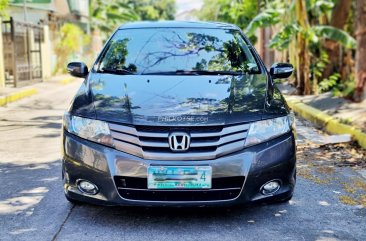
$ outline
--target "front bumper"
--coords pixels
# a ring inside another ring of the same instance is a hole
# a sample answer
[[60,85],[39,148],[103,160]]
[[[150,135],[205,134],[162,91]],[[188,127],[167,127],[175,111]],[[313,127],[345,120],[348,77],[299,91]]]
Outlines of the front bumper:
[[[147,160],[95,143],[82,139],[63,130],[63,169],[64,191],[66,196],[75,200],[104,205],[131,205],[154,206],[190,206],[229,205],[248,203],[261,200],[275,196],[282,196],[286,197],[292,195],[295,185],[296,157],[296,150],[294,136],[290,133],[261,144],[246,148],[241,151],[212,160],[196,161],[171,161]],[[117,188],[115,180],[116,177],[128,177],[143,180],[147,177],[147,169],[149,165],[188,165],[192,166],[199,165],[210,165],[212,169],[212,179],[243,177],[244,181],[238,193],[231,197],[220,198],[211,198],[207,200],[198,199],[170,200],[137,200],[135,195],[130,198],[121,195]],[[76,184],[81,178],[92,182],[98,186],[99,192],[95,195],[89,195],[82,192],[78,189]],[[272,195],[264,195],[259,192],[262,185],[271,180],[280,180],[281,188]]]

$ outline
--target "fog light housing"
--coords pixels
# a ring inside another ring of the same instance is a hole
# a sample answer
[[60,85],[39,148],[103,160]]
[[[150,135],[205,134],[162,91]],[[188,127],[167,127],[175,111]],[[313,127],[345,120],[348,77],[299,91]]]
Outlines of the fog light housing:
[[91,182],[86,180],[78,180],[77,183],[78,189],[82,192],[88,194],[94,195],[98,193],[98,191],[99,191],[97,186]]
[[270,181],[263,185],[260,190],[263,195],[268,195],[272,194],[276,192],[280,189],[281,185],[281,184],[279,180],[274,180]]

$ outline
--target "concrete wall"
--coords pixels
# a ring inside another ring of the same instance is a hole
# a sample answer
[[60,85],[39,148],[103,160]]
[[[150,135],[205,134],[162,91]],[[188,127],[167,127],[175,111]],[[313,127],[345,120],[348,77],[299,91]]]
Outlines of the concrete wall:
[[42,72],[42,76],[44,81],[48,80],[51,77],[52,73],[52,63],[50,60],[52,55],[51,51],[50,36],[49,28],[47,25],[43,27],[43,38],[44,40],[41,45],[42,59],[42,68],[43,66]]
[[2,20],[0,17],[0,88],[6,87],[5,86],[5,77],[4,66],[4,62],[3,45],[2,28]]

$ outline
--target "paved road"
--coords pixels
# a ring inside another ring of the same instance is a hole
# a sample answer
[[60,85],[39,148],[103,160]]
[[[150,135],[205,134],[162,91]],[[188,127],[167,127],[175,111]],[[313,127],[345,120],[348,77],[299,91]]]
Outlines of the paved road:
[[[52,83],[42,85],[40,94],[0,109],[0,178],[1,182],[0,197],[0,240],[156,240],[338,240],[366,240],[366,209],[361,206],[366,203],[366,185],[362,176],[365,170],[346,167],[335,167],[334,161],[340,154],[328,149],[306,144],[309,140],[300,135],[300,141],[298,159],[299,176],[295,195],[291,201],[283,204],[225,208],[168,208],[104,207],[87,205],[73,206],[64,199],[62,191],[60,156],[60,131],[62,114],[76,90],[80,81],[64,86]],[[316,133],[314,129],[299,122],[299,134]]]

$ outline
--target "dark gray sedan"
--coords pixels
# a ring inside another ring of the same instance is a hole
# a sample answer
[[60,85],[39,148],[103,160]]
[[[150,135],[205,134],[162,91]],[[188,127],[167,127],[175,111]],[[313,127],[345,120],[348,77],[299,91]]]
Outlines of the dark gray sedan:
[[268,72],[252,45],[237,26],[225,23],[181,22],[140,22],[123,25],[115,31],[90,69],[82,62],[72,62],[67,67],[70,74],[85,79],[64,116],[63,131],[63,175],[65,197],[72,202],[87,202],[106,205],[123,205],[164,206],[240,204],[257,201],[283,202],[292,198],[296,177],[296,162],[293,120],[284,99],[274,83],[273,79],[289,77],[293,71],[292,64],[280,63],[274,64]]

